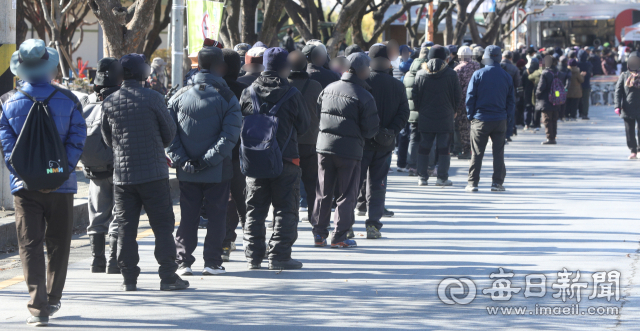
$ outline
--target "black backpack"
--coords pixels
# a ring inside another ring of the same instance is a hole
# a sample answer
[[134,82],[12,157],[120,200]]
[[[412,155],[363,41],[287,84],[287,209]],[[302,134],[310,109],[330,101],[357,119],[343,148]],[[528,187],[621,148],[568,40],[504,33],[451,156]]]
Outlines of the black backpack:
[[102,102],[99,103],[94,103],[92,109],[85,108],[85,114],[90,111],[90,112],[85,119],[87,127],[87,136],[81,158],[84,168],[93,173],[108,172],[113,170],[113,151],[104,141],[102,136],[101,127],[103,111],[102,110]]
[[65,147],[60,137],[48,105],[49,100],[59,91],[56,90],[43,101],[39,101],[22,90],[17,90],[29,98],[33,103],[8,161],[22,181],[25,189],[33,191],[44,189],[57,189],[67,181],[70,175],[70,171]]

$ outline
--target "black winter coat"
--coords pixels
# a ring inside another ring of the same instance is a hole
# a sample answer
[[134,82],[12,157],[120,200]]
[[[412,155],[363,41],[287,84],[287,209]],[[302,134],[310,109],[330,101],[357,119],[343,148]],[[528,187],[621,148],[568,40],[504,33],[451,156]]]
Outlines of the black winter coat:
[[334,72],[329,69],[309,63],[307,68],[307,72],[310,78],[320,83],[323,89],[327,87],[328,85],[341,79],[339,74]]
[[237,80],[238,82],[246,85],[249,86],[259,77],[260,77],[260,73],[246,73],[246,74],[237,78]]
[[[298,145],[298,135],[302,135],[308,130],[310,121],[306,104],[301,94],[299,92],[282,104],[275,116],[279,119],[278,127],[276,137],[279,147],[283,148],[290,133],[293,127],[293,131],[290,141],[282,153],[283,158],[290,160],[299,158]],[[260,103],[267,103],[268,107],[262,107],[263,111],[268,111],[274,105],[286,94],[291,87],[288,81],[279,77],[277,73],[273,71],[263,71],[251,86],[243,91],[240,100],[241,111],[243,116],[253,115],[253,108],[250,91],[250,88],[254,88],[258,97]]]
[[[396,79],[386,71],[372,70],[369,78],[366,82],[372,88],[371,92],[376,102],[377,113],[379,118],[379,128],[385,128],[392,131],[397,135],[405,126],[409,117],[410,112],[405,87],[402,82]],[[372,139],[367,139],[365,143],[364,149],[385,152],[395,149],[395,143],[388,146],[382,146]]]
[[624,71],[620,76],[616,84],[615,95],[615,107],[621,109],[621,117],[626,118],[640,120],[640,88],[626,86],[625,82],[631,74],[629,71]]
[[542,72],[540,80],[536,89],[536,97],[535,110],[546,112],[553,111],[558,111],[561,109],[561,105],[553,105],[549,100],[549,96],[551,92],[552,84],[554,79],[554,75],[556,75],[564,85],[566,89],[566,74],[557,70],[556,66],[549,69],[546,69]]
[[457,73],[452,69],[443,61],[439,59],[433,59],[426,63],[429,70],[422,69],[418,72],[412,93],[415,107],[419,110],[418,129],[421,132],[454,132],[454,114],[461,100],[461,89]]
[[422,63],[426,62],[426,59],[422,58],[419,58],[414,60],[409,70],[406,74],[403,83],[405,87],[409,105],[410,111],[409,123],[417,123],[419,114],[414,104],[413,99],[412,91],[415,84],[415,78],[418,72],[421,68]]
[[532,103],[534,91],[535,91],[536,87],[533,82],[529,79],[529,73],[527,68],[523,73],[521,77],[522,86],[523,86],[524,103],[525,107],[529,106],[533,106]]
[[379,123],[375,99],[370,92],[370,88],[366,82],[347,72],[343,74],[341,80],[331,84],[324,89],[318,98],[317,107],[320,117],[320,131],[316,147],[318,153],[333,154],[344,158],[361,160],[363,155],[364,140],[374,137],[378,131]]
[[[228,77],[223,77],[229,88],[234,94],[239,101],[241,96],[241,95],[244,90],[249,86],[245,84],[238,82],[235,77]],[[232,151],[232,160],[239,162],[239,152],[240,140],[239,138],[236,145]]]
[[323,89],[319,82],[309,78],[308,72],[292,72],[290,75],[288,80],[290,84],[298,89],[302,94],[307,106],[307,110],[309,111],[310,125],[306,133],[298,137],[298,144],[305,144],[314,145],[316,144],[319,131],[319,117],[316,110],[318,97]]

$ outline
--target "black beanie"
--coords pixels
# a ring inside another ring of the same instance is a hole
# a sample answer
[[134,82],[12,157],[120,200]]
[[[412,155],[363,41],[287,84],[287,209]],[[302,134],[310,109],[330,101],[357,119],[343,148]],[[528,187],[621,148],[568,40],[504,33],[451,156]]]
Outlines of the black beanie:
[[354,44],[349,46],[345,49],[344,56],[347,57],[352,54],[355,53],[359,52],[363,52],[363,50],[356,44]]
[[443,60],[444,60],[448,57],[447,56],[445,48],[439,45],[435,45],[430,48],[428,58],[430,60],[436,58]]
[[224,62],[224,57],[221,49],[216,47],[203,47],[198,53],[198,64],[201,69],[207,70],[211,69],[212,65],[216,65],[220,64]]
[[97,62],[97,67],[96,76],[93,82],[95,86],[104,87],[112,87],[117,86],[121,84],[123,79],[123,68],[118,59],[110,57],[106,57]]
[[235,50],[225,48],[222,51],[225,64],[227,68],[225,76],[224,75],[225,80],[230,80],[235,81],[239,74],[241,66],[241,60],[239,55]]

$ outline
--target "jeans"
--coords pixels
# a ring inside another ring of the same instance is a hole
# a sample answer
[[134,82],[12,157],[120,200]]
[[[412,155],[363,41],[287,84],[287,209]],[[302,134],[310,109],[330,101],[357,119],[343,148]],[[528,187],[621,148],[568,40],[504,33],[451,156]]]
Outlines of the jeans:
[[[159,265],[158,273],[162,281],[167,282],[175,281],[177,268],[176,257],[176,248],[173,233],[175,225],[175,219],[168,178],[145,183],[130,185],[115,185],[115,192],[116,216],[119,225],[118,250],[118,263],[126,284],[135,284],[140,272],[137,238],[141,210],[143,206],[148,216],[150,225],[155,237],[155,246],[154,255]],[[197,206],[198,211],[201,206]]]
[[[54,305],[60,302],[66,278],[68,265],[73,224],[73,193],[50,193],[46,194],[35,191],[28,191],[23,189],[14,194],[15,218],[15,224],[17,233],[19,253],[23,269],[24,278],[27,285],[30,297],[27,307],[33,316],[49,316],[50,312],[49,305]],[[45,256],[43,248],[46,244],[48,263],[45,270]]]
[[[385,182],[390,166],[389,159],[391,152],[381,152],[364,150],[361,162],[360,179],[359,188],[366,184],[366,205],[368,208],[368,218],[366,221],[366,226],[374,225],[379,230],[383,225],[380,221],[384,212],[385,205],[386,187]],[[357,207],[359,210],[362,204],[360,202]]]
[[407,166],[408,152],[410,140],[411,132],[411,126],[408,122],[403,130],[401,130],[397,138],[398,147],[397,158],[397,164],[396,164],[398,168],[406,168]]
[[417,169],[418,149],[420,142],[421,138],[420,133],[418,130],[418,122],[414,123],[410,123],[410,141],[408,147],[408,161],[407,167],[411,169]]
[[227,213],[227,207],[229,196],[230,182],[216,183],[206,183],[184,182],[179,182],[180,190],[181,221],[176,233],[175,241],[177,253],[177,258],[176,262],[180,265],[192,266],[196,258],[192,255],[198,243],[199,209],[205,199],[204,207],[208,216],[208,220],[203,250],[204,266],[218,266],[222,265],[221,253],[226,233]]
[[468,181],[472,186],[477,186],[479,182],[482,163],[486,146],[490,137],[492,141],[493,157],[493,183],[503,184],[506,174],[506,169],[504,161],[504,151],[506,130],[507,120],[486,122],[473,119],[471,126],[472,159],[470,164]]
[[450,165],[450,157],[449,151],[450,139],[450,133],[446,132],[441,132],[437,133],[433,132],[422,132],[421,135],[422,139],[419,150],[418,161],[418,175],[425,180],[429,178],[428,172],[432,147],[435,141],[436,145],[436,149],[438,156],[438,170],[437,175],[439,179],[446,180],[448,179],[448,173]]
[[[625,127],[626,135],[627,145],[631,152],[632,153],[638,153],[638,142],[640,142],[640,120],[635,119],[631,118],[624,118]],[[638,131],[636,131],[636,122],[638,125]],[[635,139],[637,134],[638,140]]]
[[265,244],[266,230],[265,223],[271,204],[274,208],[274,216],[273,233],[269,241],[269,260],[286,261],[291,260],[291,249],[297,238],[298,234],[297,230],[299,218],[299,200],[300,196],[299,185],[302,170],[296,165],[284,160],[283,171],[279,176],[274,178],[259,178],[246,177],[247,184],[246,190],[247,219],[244,229],[245,255],[247,260],[257,263],[263,260],[266,248]]
[[582,97],[579,106],[579,111],[580,117],[588,117],[589,109],[590,105],[589,103],[591,91],[591,90],[590,86],[589,88],[583,88],[582,93]]
[[344,241],[348,231],[353,225],[355,221],[353,210],[356,204],[356,199],[358,192],[360,177],[361,164],[359,160],[343,158],[332,154],[322,154],[321,152],[318,156],[318,179],[314,209],[314,213],[310,219],[313,227],[313,234],[327,238],[329,234],[328,227],[330,223],[332,204],[336,187],[338,192],[336,209],[334,215],[334,224],[335,228],[331,236],[331,242],[336,243]]
[[115,208],[114,201],[114,195],[113,176],[105,178],[99,179],[90,179],[89,188],[88,204],[89,214],[89,225],[87,228],[87,234],[91,235],[96,234],[103,234],[107,233],[118,236],[118,223],[113,217]]

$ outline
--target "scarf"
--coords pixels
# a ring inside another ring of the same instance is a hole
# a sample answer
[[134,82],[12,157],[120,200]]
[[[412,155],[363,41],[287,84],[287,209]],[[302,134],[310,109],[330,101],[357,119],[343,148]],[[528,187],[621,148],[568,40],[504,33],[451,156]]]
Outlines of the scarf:
[[629,71],[630,75],[627,79],[625,83],[625,84],[627,87],[631,87],[640,88],[640,72],[636,71]]

